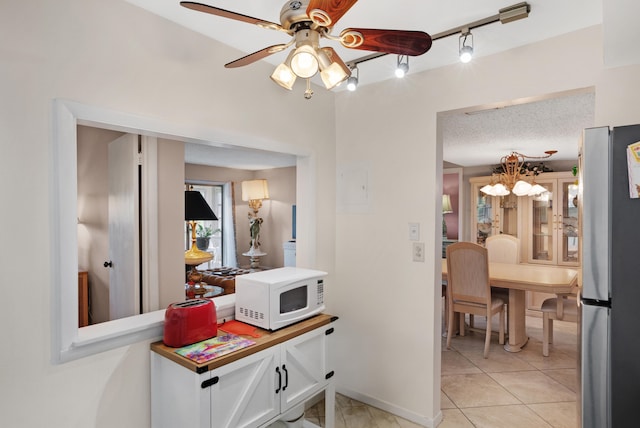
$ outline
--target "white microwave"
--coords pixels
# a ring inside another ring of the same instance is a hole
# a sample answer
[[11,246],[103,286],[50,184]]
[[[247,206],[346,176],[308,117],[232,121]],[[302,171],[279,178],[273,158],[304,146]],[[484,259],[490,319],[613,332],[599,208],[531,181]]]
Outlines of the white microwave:
[[324,278],[328,273],[315,270],[292,267],[284,267],[236,276],[235,281],[235,319],[268,330],[276,330],[320,313],[325,309],[324,300]]

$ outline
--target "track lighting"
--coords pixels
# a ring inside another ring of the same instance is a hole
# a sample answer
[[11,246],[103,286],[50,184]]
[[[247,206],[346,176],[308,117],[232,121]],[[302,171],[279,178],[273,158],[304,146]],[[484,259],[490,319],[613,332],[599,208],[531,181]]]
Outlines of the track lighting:
[[473,36],[469,29],[465,28],[459,37],[459,52],[460,62],[467,63],[471,61],[474,52],[473,45]]
[[[395,73],[396,77],[401,78],[402,78],[407,74],[409,70],[409,66],[408,62],[409,62],[408,56],[404,55],[398,55],[397,60],[397,67],[395,71]],[[403,58],[407,61],[406,62],[402,62]]]
[[[358,85],[358,82],[359,70],[356,65],[356,67],[351,70],[351,77],[348,78],[347,83],[347,89],[352,92],[356,90]],[[354,74],[355,71],[355,76]]]

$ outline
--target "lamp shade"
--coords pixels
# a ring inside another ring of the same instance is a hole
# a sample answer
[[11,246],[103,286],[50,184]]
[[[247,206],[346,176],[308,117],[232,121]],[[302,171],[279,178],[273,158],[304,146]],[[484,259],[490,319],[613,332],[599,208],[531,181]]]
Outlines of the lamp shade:
[[446,194],[445,194],[443,195],[442,196],[442,210],[443,214],[452,213],[453,211],[450,198],[450,195]]
[[256,180],[243,181],[241,184],[242,186],[242,201],[258,200],[269,199],[269,194],[267,180],[265,179],[258,179]]
[[218,219],[200,192],[191,190],[185,190],[185,220],[189,221],[194,220],[218,220]]

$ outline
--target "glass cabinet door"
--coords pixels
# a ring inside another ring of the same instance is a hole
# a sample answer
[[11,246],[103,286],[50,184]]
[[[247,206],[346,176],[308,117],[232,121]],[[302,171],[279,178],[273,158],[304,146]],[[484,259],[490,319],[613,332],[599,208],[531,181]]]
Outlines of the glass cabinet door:
[[569,179],[560,181],[562,200],[561,214],[559,214],[559,223],[558,232],[560,264],[575,264],[579,263],[578,244],[578,186],[573,179]]
[[492,235],[493,231],[494,212],[493,205],[493,200],[494,198],[485,194],[479,190],[480,186],[476,186],[475,190],[476,192],[475,198],[476,204],[475,210],[476,230],[476,243],[477,243],[483,246],[487,237]]
[[552,262],[555,256],[554,251],[555,236],[557,229],[557,218],[554,216],[553,207],[555,193],[553,183],[544,183],[540,182],[539,184],[546,188],[548,191],[531,198],[531,219],[530,232],[531,252],[530,256],[533,261],[545,261]]
[[512,192],[508,195],[503,197],[497,197],[500,201],[500,223],[499,230],[495,233],[507,234],[518,238],[518,207],[519,197]]
[[483,246],[487,237],[499,234],[507,234],[518,237],[519,231],[519,222],[518,205],[520,198],[514,194],[510,194],[504,197],[490,196],[480,191],[480,188],[489,183],[488,177],[486,180],[475,180],[472,184],[472,204],[475,208],[473,213],[472,226],[472,240],[475,234],[475,242]]

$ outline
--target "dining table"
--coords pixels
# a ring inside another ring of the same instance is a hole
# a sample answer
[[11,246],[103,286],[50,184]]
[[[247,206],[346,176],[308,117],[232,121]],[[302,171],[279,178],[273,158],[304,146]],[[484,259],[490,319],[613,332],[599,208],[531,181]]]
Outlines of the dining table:
[[[509,292],[508,311],[508,342],[504,345],[504,349],[509,352],[520,352],[529,340],[526,331],[526,291],[541,292],[562,295],[570,294],[575,291],[578,280],[578,270],[573,268],[545,265],[503,263],[489,262],[489,277],[491,286],[496,287],[507,288]],[[442,259],[442,279],[447,281],[447,266],[446,259]]]

